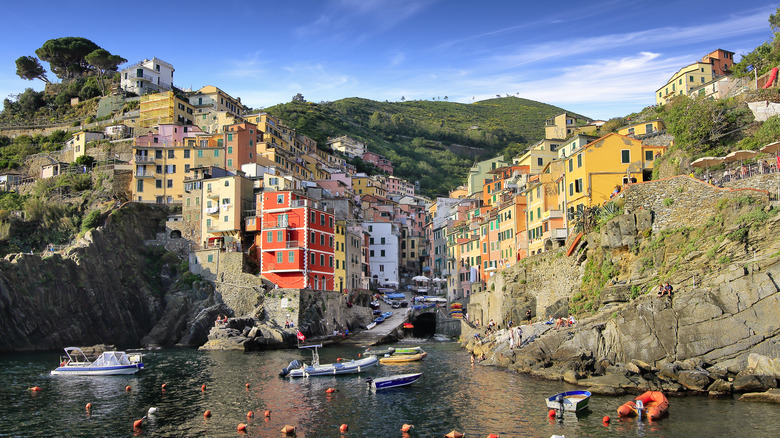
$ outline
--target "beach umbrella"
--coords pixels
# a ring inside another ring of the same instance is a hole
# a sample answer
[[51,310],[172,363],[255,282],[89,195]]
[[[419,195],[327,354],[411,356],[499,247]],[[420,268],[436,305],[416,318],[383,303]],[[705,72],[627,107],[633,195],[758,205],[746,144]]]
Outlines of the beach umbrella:
[[725,157],[725,161],[728,162],[738,161],[742,162],[746,159],[754,158],[760,152],[751,150],[739,150],[730,153]]
[[421,276],[416,276],[412,279],[413,281],[426,282],[430,281],[430,279],[428,277],[420,275]]
[[702,157],[691,162],[691,166],[696,167],[703,167],[707,168],[713,166],[723,163],[726,159],[723,157],[717,157],[705,156],[707,157]]
[[765,153],[773,153],[777,154],[780,150],[780,141],[775,141],[777,142],[770,143],[764,146],[760,149],[760,152]]
[[444,279],[436,277],[431,281],[438,283],[445,281]]

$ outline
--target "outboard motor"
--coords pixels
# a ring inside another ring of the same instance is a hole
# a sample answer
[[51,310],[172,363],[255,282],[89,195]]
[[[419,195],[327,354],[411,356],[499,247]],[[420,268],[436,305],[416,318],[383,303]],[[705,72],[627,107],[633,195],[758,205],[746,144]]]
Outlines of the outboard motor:
[[301,363],[297,360],[293,360],[288,366],[281,371],[279,375],[282,377],[286,377],[290,372],[290,371],[294,369],[301,368]]

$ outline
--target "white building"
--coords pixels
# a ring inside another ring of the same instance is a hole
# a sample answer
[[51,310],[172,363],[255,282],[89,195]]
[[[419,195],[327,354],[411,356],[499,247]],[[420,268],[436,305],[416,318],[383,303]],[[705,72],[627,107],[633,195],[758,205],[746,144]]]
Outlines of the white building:
[[371,282],[375,283],[380,286],[386,286],[397,287],[399,284],[399,232],[396,224],[384,222],[366,222],[363,227],[368,230],[369,236],[369,269]]
[[363,143],[346,136],[342,136],[334,139],[329,139],[327,143],[332,149],[341,152],[349,158],[360,157],[367,151],[366,145]]
[[120,86],[125,92],[129,92],[141,95],[171,90],[173,85],[173,75],[174,69],[172,65],[155,57],[150,60],[147,59],[120,70],[121,80]]

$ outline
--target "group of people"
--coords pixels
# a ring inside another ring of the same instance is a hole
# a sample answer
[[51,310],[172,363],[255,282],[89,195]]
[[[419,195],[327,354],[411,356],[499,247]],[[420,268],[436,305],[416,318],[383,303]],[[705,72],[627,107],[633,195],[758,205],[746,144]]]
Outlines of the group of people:
[[220,314],[217,318],[215,323],[217,324],[215,325],[222,325],[226,324],[227,320],[227,316],[223,314]]
[[667,281],[666,283],[659,285],[657,296],[660,297],[667,295],[671,297],[672,296],[673,288]]
[[556,330],[563,327],[563,328],[568,327],[576,323],[576,321],[573,315],[569,314],[568,318],[562,316],[554,319],[552,315],[547,323],[551,324],[554,322]]
[[284,328],[290,328],[294,327],[294,323],[292,321],[286,320],[284,326]]

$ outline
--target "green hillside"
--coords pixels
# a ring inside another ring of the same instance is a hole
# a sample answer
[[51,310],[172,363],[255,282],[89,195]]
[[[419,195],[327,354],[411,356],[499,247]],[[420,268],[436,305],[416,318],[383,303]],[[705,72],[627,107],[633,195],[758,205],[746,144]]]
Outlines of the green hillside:
[[317,141],[319,145],[325,145],[328,137],[348,136],[365,142],[370,150],[382,154],[391,160],[395,167],[395,175],[413,182],[420,181],[422,193],[429,196],[446,195],[449,190],[463,183],[468,170],[474,161],[502,154],[510,147],[514,152],[543,138],[545,119],[566,111],[561,108],[530,100],[513,97],[505,97],[468,104],[439,101],[380,102],[358,98],[351,98],[319,104],[298,100],[264,109],[269,113],[282,119],[285,123]]

